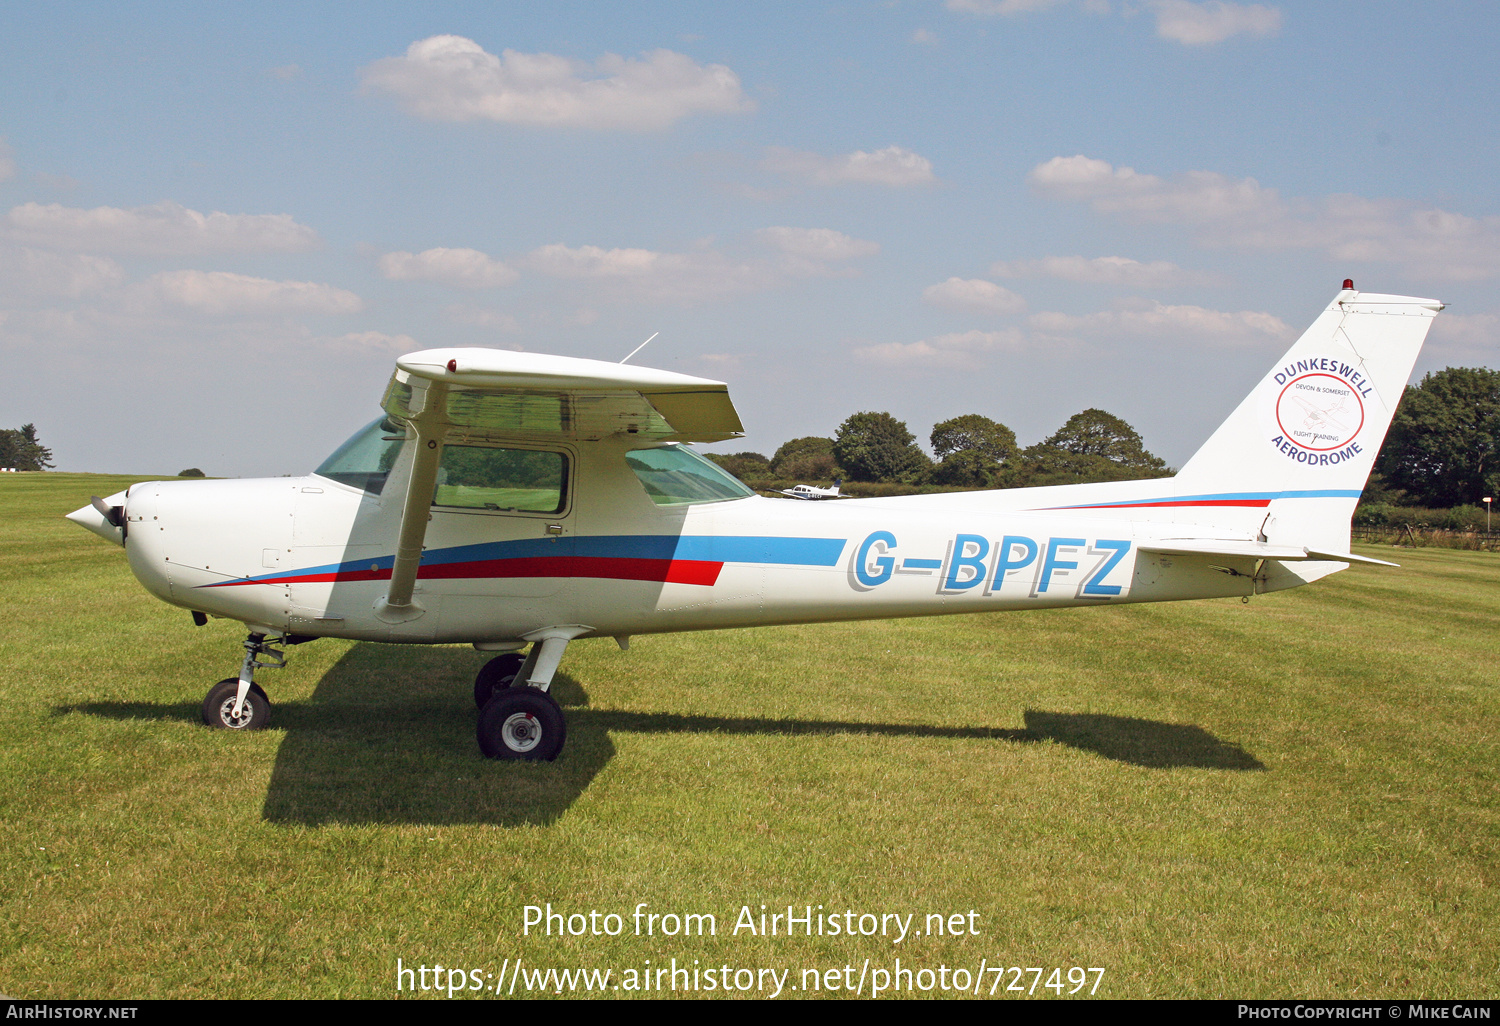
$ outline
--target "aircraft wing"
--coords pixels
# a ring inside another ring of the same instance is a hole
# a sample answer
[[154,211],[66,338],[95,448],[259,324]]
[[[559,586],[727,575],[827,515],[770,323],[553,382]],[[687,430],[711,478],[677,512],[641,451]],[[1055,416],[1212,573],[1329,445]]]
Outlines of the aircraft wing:
[[422,351],[401,357],[384,397],[383,408],[399,419],[410,420],[423,403],[415,394],[431,383],[447,386],[446,415],[452,437],[527,437],[561,439],[596,439],[617,433],[636,434],[648,439],[711,442],[742,436],[744,429],[723,382],[643,367],[572,358],[497,350],[453,348]]
[[717,441],[740,436],[745,432],[724,383],[661,370],[589,360],[487,349],[454,348],[423,351],[400,357],[381,404],[389,415],[407,424],[418,440],[406,494],[389,589],[379,613],[393,623],[423,615],[413,593],[444,444],[505,439],[556,440],[593,440],[617,434],[634,435],[653,441]]
[[1141,551],[1183,555],[1205,555],[1232,558],[1247,558],[1283,561],[1331,561],[1395,567],[1399,564],[1345,552],[1318,551],[1298,546],[1276,545],[1253,541],[1229,539],[1162,539],[1143,542],[1138,546]]

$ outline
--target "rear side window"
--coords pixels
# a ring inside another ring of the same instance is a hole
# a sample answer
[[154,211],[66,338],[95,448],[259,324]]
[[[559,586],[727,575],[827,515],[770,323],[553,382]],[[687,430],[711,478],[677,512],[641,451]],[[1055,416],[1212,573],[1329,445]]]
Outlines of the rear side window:
[[504,512],[561,513],[566,504],[567,456],[557,452],[447,444],[444,449],[433,499],[433,506]]
[[633,450],[626,454],[626,460],[656,505],[677,505],[731,500],[755,495],[754,491],[713,463],[687,447],[674,444],[650,449]]

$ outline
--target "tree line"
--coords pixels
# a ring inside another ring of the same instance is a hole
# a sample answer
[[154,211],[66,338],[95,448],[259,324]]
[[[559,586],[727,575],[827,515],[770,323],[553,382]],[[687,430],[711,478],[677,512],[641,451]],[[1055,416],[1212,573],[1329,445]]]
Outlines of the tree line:
[[886,412],[859,412],[845,419],[833,437],[808,436],[787,441],[770,457],[752,451],[709,457],[747,482],[783,483],[843,480],[855,482],[976,489],[1020,487],[1170,476],[1173,471],[1144,447],[1140,434],[1125,421],[1105,411],[1091,408],[1075,415],[1041,443],[1022,449],[1012,429],[984,415],[968,414],[935,424],[928,439],[934,456],[926,455],[905,423]]

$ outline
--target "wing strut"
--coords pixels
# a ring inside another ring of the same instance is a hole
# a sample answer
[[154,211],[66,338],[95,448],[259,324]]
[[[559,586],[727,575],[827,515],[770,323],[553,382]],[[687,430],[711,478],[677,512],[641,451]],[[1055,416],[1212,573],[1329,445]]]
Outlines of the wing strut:
[[376,605],[377,616],[386,622],[397,623],[417,619],[426,611],[413,597],[426,531],[431,515],[431,505],[439,471],[446,432],[450,425],[447,413],[448,384],[437,381],[428,381],[422,409],[407,420],[416,435],[416,446],[403,505],[402,517],[388,593]]

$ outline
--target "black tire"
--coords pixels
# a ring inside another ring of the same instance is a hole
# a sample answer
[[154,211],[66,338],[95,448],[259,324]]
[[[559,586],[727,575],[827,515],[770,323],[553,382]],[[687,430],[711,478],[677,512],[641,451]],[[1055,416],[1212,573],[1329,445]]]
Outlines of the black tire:
[[475,678],[474,687],[474,700],[477,708],[482,709],[497,690],[511,687],[524,662],[524,656],[518,653],[506,653],[487,662]]
[[244,730],[263,730],[269,723],[271,706],[267,695],[258,684],[252,683],[239,719],[232,717],[232,710],[239,683],[238,678],[228,678],[216,684],[208,693],[202,707],[202,716],[204,724],[217,729]]
[[566,734],[565,716],[551,695],[528,686],[499,689],[480,712],[477,730],[478,743],[486,758],[508,760],[553,761],[562,750]]

